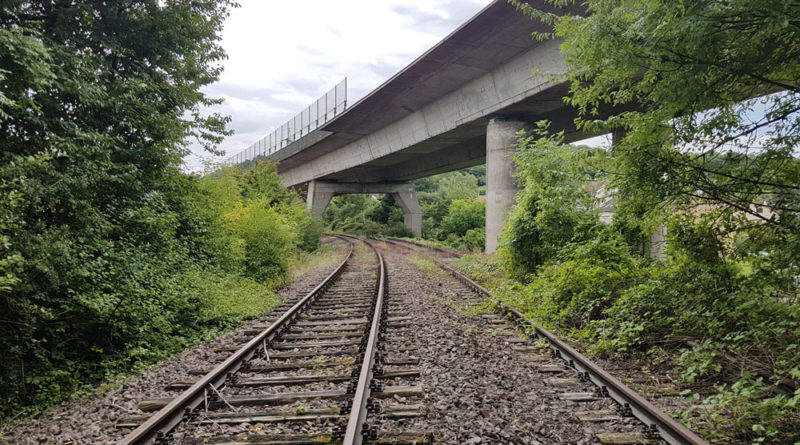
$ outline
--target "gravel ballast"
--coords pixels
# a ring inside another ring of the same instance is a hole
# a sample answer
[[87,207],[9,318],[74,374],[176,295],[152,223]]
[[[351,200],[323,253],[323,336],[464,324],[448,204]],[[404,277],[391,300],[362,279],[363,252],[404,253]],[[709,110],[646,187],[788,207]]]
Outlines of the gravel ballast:
[[581,422],[576,416],[577,411],[612,410],[612,400],[599,397],[586,403],[563,400],[565,393],[593,393],[594,386],[584,383],[556,386],[551,379],[578,377],[574,371],[567,370],[557,373],[539,372],[550,367],[564,367],[560,361],[542,357],[543,351],[536,353],[532,343],[522,332],[509,332],[504,321],[493,315],[478,312],[471,315],[469,300],[471,294],[461,283],[444,274],[429,277],[409,261],[406,249],[384,249],[390,277],[390,293],[402,292],[406,299],[410,315],[416,318],[418,329],[415,342],[419,349],[414,353],[421,358],[422,379],[428,415],[402,426],[435,432],[435,443],[460,444],[494,444],[498,443],[541,444],[565,443],[580,444],[600,443],[595,434],[603,432],[621,432],[644,433],[644,426],[634,419],[618,417],[610,422]]
[[[114,422],[119,418],[142,415],[136,406],[141,399],[174,396],[175,392],[165,390],[166,384],[183,380],[194,380],[198,376],[189,374],[191,370],[207,369],[224,360],[231,352],[215,352],[215,349],[239,345],[250,337],[245,332],[265,323],[265,319],[256,319],[244,323],[240,326],[207,342],[202,343],[180,354],[165,360],[160,365],[133,376],[120,386],[101,395],[74,399],[53,407],[36,417],[19,423],[5,431],[0,442],[20,444],[67,444],[109,442],[117,441],[130,429],[115,429]],[[327,237],[324,242],[336,242],[342,245],[336,248],[336,261],[308,271],[277,293],[285,302],[295,300],[305,295],[336,267],[347,252],[346,244]]]
[[[432,434],[435,444],[600,444],[597,433],[644,433],[645,427],[634,419],[614,414],[613,400],[596,395],[594,386],[575,380],[577,374],[549,355],[522,332],[498,316],[475,309],[479,301],[461,283],[444,273],[427,275],[410,261],[411,249],[380,247],[386,259],[389,276],[389,317],[398,317],[397,328],[387,330],[387,336],[399,349],[389,348],[389,355],[419,358],[420,377],[400,378],[386,384],[421,385],[425,395],[409,399],[381,400],[381,406],[423,404],[425,416],[391,420],[376,414],[367,420],[380,431],[417,431]],[[168,383],[197,378],[189,371],[209,368],[226,357],[229,352],[214,352],[218,348],[238,345],[247,340],[245,332],[266,321],[262,319],[249,322],[234,330],[167,360],[158,367],[141,373],[123,385],[100,396],[70,401],[53,408],[36,418],[18,424],[1,439],[9,443],[88,443],[117,441],[130,429],[114,429],[113,422],[121,417],[142,415],[136,406],[141,399],[174,396],[175,392],[164,390]],[[287,302],[303,296],[336,266],[326,266],[309,271],[279,293]],[[597,422],[580,421],[577,412],[606,411],[612,420]],[[585,401],[571,401],[570,397],[589,399]]]

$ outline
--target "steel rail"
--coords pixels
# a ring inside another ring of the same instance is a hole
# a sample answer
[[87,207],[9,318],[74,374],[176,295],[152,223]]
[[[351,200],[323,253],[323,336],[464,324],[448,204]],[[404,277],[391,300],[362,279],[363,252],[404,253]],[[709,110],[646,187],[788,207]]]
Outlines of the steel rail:
[[174,399],[119,442],[120,445],[151,444],[159,437],[166,434],[181,422],[187,414],[204,402],[208,386],[213,384],[214,388],[222,387],[229,374],[236,372],[242,365],[253,356],[261,345],[270,340],[290,321],[294,319],[307,305],[334,283],[344,270],[347,263],[353,255],[353,243],[350,241],[350,249],[344,260],[338,265],[336,269],[311,291],[284,313],[281,317],[235,352],[227,359]]
[[379,268],[378,286],[375,305],[369,334],[353,401],[343,441],[343,445],[361,445],[363,440],[362,430],[365,422],[368,410],[367,405],[371,392],[370,383],[373,379],[373,369],[375,362],[380,329],[380,324],[383,311],[383,304],[386,282],[386,267],[382,254],[370,243],[365,241],[373,250],[378,258]]
[[658,432],[662,439],[672,445],[709,445],[709,443],[665,413],[619,380],[604,370],[549,331],[537,325],[516,309],[511,309],[502,304],[497,300],[484,288],[469,278],[451,268],[443,263],[436,261],[439,267],[449,272],[473,291],[493,302],[504,311],[511,315],[519,321],[534,328],[536,334],[547,339],[553,349],[555,356],[563,358],[584,377],[600,388],[601,392],[616,401],[624,411],[628,412],[649,427],[652,432]]
[[392,237],[387,237],[381,240],[387,242],[394,244],[399,244],[404,243],[409,244],[429,250],[433,250],[449,257],[459,257],[470,252],[464,252],[437,246],[432,246],[413,241]]
[[[517,320],[532,327],[537,336],[546,338],[550,344],[555,356],[563,358],[585,378],[600,388],[601,392],[616,401],[626,413],[629,413],[648,426],[652,432],[658,432],[661,438],[672,445],[709,445],[709,443],[655,406],[646,399],[580,353],[546,329],[537,325],[518,310],[509,308],[493,297],[490,292],[469,278],[441,262],[436,260],[437,265],[450,273],[472,290],[490,301]],[[448,254],[457,253],[447,249],[429,246],[420,243],[392,238],[386,240],[394,244],[405,243]]]

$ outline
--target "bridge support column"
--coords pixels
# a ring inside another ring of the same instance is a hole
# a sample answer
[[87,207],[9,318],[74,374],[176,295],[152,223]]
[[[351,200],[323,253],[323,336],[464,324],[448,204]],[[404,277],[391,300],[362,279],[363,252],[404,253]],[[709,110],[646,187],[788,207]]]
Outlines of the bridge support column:
[[306,203],[309,210],[316,216],[321,217],[331,200],[336,195],[336,184],[313,180],[308,184],[308,189]]
[[498,245],[498,240],[510,209],[514,204],[518,188],[515,181],[512,157],[517,145],[517,132],[528,128],[528,124],[520,121],[501,118],[492,118],[487,126],[486,153],[486,231],[485,252],[490,253],[496,252]]
[[404,223],[414,234],[417,238],[421,236],[422,220],[422,212],[413,184],[409,183],[405,183],[397,186],[397,191],[393,193],[394,198],[403,211],[404,217]]
[[376,194],[381,193],[392,194],[404,213],[404,224],[417,236],[421,236],[422,212],[412,183],[373,183],[369,184],[353,183],[344,183],[329,181],[312,180],[308,185],[307,206],[316,216],[321,216],[333,197],[338,195],[351,194]]

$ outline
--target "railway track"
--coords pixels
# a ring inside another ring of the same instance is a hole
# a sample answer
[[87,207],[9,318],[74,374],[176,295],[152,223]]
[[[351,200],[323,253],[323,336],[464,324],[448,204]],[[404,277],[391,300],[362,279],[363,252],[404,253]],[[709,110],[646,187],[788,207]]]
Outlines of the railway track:
[[[500,332],[511,328],[504,320],[510,319],[530,332],[533,339],[541,339],[547,342],[552,357],[561,363],[554,365],[544,357],[534,353],[530,358],[540,363],[536,370],[551,384],[565,388],[562,398],[578,402],[594,400],[599,397],[611,399],[618,408],[617,412],[605,410],[578,412],[575,417],[585,422],[602,422],[622,416],[633,416],[646,426],[646,434],[614,433],[599,433],[597,436],[601,443],[615,444],[636,443],[656,443],[661,440],[672,445],[709,445],[706,441],[662,411],[643,397],[549,331],[533,323],[518,311],[500,305],[487,290],[441,261],[436,259],[437,266],[446,271],[463,284],[465,288],[455,296],[458,304],[463,308],[479,306],[491,301],[499,308],[502,316],[484,315],[485,320]],[[432,251],[443,257],[450,258],[459,256],[457,252],[398,239],[388,239],[382,241],[397,246],[411,246],[412,250]],[[574,391],[575,386],[582,382],[593,383],[597,389],[593,392]]]
[[250,332],[254,336],[243,345],[231,349],[230,357],[209,371],[204,370],[196,380],[171,382],[164,390],[176,392],[174,396],[139,401],[139,410],[153,414],[117,419],[117,428],[133,428],[120,444],[201,444],[353,444],[370,443],[429,444],[432,436],[426,432],[403,429],[409,420],[425,416],[425,407],[418,403],[423,391],[416,382],[420,373],[408,327],[414,322],[407,314],[401,297],[389,295],[385,262],[380,253],[367,242],[348,238],[351,248],[345,259],[325,280],[283,312],[276,312],[274,321]]
[[[329,276],[306,295],[271,313],[273,321],[247,331],[253,337],[241,346],[224,348],[232,355],[211,369],[192,370],[197,379],[169,382],[164,391],[169,397],[143,399],[138,406],[144,414],[117,419],[116,427],[133,429],[120,443],[195,444],[350,444],[373,443],[411,444],[456,443],[434,439],[431,429],[441,417],[459,417],[456,411],[443,414],[428,407],[431,401],[423,394],[421,369],[429,369],[436,352],[426,348],[420,333],[430,328],[413,314],[413,298],[407,298],[405,282],[390,284],[385,261],[374,241],[342,236],[351,245],[347,256]],[[587,424],[598,442],[609,444],[655,443],[684,444],[707,444],[547,331],[533,326],[534,336],[546,340],[551,353],[547,354],[541,341],[525,336],[515,322],[527,327],[529,322],[518,312],[505,310],[503,314],[484,314],[477,317],[519,359],[527,363],[530,379],[539,379],[555,389],[562,403],[576,406],[572,416]],[[441,262],[437,264],[462,282],[453,286],[452,302],[467,307],[483,305],[492,296],[483,288]],[[386,240],[390,244],[413,250],[432,250],[427,246],[400,240]],[[632,426],[626,416],[636,416],[646,427]],[[435,249],[440,258],[456,256],[450,250]],[[507,442],[529,443],[512,433]],[[619,410],[607,410],[612,400]]]

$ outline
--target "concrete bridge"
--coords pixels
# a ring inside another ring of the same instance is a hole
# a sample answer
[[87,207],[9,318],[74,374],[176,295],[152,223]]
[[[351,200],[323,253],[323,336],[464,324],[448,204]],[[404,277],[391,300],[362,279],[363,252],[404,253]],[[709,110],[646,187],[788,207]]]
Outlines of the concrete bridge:
[[[316,214],[321,214],[334,195],[353,193],[393,193],[405,214],[405,222],[418,236],[421,230],[422,215],[411,180],[484,163],[487,167],[486,228],[486,252],[495,252],[499,233],[517,191],[512,174],[513,166],[510,158],[515,146],[517,132],[533,122],[543,119],[552,120],[554,130],[565,130],[568,140],[573,141],[592,136],[578,133],[572,124],[576,113],[562,101],[569,87],[565,81],[554,81],[552,76],[566,73],[565,59],[559,51],[559,41],[536,41],[531,38],[532,31],[546,31],[543,24],[533,21],[517,11],[504,0],[496,0],[374,91],[323,125],[266,157],[278,163],[285,185],[307,190],[307,204]],[[543,1],[537,0],[538,7],[547,8]]]

